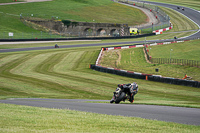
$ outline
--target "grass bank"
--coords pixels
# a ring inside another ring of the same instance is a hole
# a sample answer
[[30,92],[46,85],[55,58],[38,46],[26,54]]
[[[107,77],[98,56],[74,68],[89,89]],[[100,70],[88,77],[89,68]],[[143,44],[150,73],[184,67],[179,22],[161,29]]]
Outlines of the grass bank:
[[[82,48],[60,49],[36,51],[19,52],[9,53],[0,53],[0,89],[1,99],[5,98],[22,97],[54,98],[73,99],[99,99],[110,100],[113,92],[118,84],[123,83],[129,83],[134,81],[138,83],[140,89],[138,93],[135,98],[135,103],[139,103],[163,105],[177,106],[190,107],[200,107],[199,99],[200,95],[200,91],[198,88],[194,88],[190,87],[190,91],[188,93],[188,87],[151,82],[143,80],[128,78],[95,71],[89,69],[89,64],[94,64],[100,51],[100,47],[95,47],[91,48]],[[139,62],[143,61],[142,56],[136,60],[131,60]],[[129,64],[129,59],[125,62],[120,62]],[[129,57],[129,53],[127,56]],[[133,59],[135,57],[131,57]]]
[[0,11],[0,18],[1,16],[0,23],[1,23],[0,28],[0,32],[17,32],[21,33],[22,32],[29,33],[36,32],[36,30],[30,28],[24,25],[20,20],[20,14],[25,17],[41,17],[46,19],[50,19],[53,17],[51,16],[57,17],[62,20],[71,20],[83,22],[109,23],[128,23],[129,25],[133,25],[146,22],[147,18],[147,17],[143,12],[138,9],[133,8],[123,5],[114,2],[109,0],[82,0],[78,1],[70,0],[55,0],[53,1],[43,2],[27,3],[23,4],[7,5],[2,5]]
[[[195,67],[191,67],[178,65],[162,64],[151,64],[146,62],[144,55],[143,48],[135,48],[133,49],[118,50],[110,51],[106,51],[101,62],[101,65],[104,66],[111,67],[138,72],[149,74],[161,75],[165,77],[183,78],[185,74],[187,74],[193,77],[193,80],[200,81],[200,69]],[[169,58],[182,59],[195,60],[199,60],[199,50],[200,52],[199,40],[195,40],[193,41],[188,41],[183,43],[179,43],[166,45],[152,46],[148,48],[150,51],[150,55],[154,58]],[[155,72],[155,68],[159,68],[159,72]],[[173,51],[170,50],[173,49]]]
[[15,0],[17,1],[13,0],[1,0],[0,3],[6,3],[19,2],[23,2],[25,0]]
[[125,132],[141,132],[145,133],[154,132],[158,133],[159,132],[165,133],[170,132],[179,132],[183,133],[196,132],[200,132],[200,126],[196,126],[179,124],[170,122],[164,122],[153,120],[148,120],[140,118],[127,117],[107,115],[93,113],[76,111],[55,109],[41,108],[24,106],[4,104],[0,104],[1,113],[0,116],[1,117],[0,124],[0,130],[2,133],[19,132],[23,133],[32,132],[71,132],[69,133],[76,132],[102,132],[107,133],[114,132],[118,133]]

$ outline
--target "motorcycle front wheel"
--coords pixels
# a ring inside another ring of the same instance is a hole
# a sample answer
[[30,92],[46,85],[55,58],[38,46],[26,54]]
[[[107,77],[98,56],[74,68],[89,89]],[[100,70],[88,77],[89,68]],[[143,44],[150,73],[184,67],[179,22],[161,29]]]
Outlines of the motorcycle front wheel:
[[120,103],[120,100],[121,102],[126,95],[123,91],[120,96],[115,100],[115,103],[118,104]]

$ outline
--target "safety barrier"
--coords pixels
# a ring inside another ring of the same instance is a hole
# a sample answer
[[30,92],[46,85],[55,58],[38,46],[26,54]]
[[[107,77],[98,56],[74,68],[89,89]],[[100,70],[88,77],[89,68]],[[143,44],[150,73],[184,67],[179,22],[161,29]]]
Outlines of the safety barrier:
[[0,36],[0,42],[5,42],[20,41],[49,41],[53,40],[51,41],[60,40],[92,40],[107,39],[119,39],[134,38],[138,38],[152,36],[157,34],[155,33],[150,33],[148,34],[144,34],[132,36],[119,36],[111,37],[113,36],[103,37],[96,37],[98,36],[94,37],[95,36],[91,37],[93,36],[85,37],[74,37],[58,38],[60,37],[56,38],[55,37],[53,38],[41,38],[39,37],[26,39],[20,38],[2,38],[1,40],[1,33]]
[[95,65],[93,65],[91,63],[90,68],[91,69],[102,72],[107,73],[123,76],[131,78],[142,79],[146,80],[159,82],[171,84],[187,86],[200,88],[200,82],[196,81],[188,80],[179,79],[167,77],[163,77],[155,75],[146,74],[135,72],[128,71],[124,70],[117,69],[104,67]]
[[[142,79],[146,80],[159,82],[171,84],[187,86],[200,88],[200,83],[199,81],[187,80],[174,78],[168,77],[164,77],[157,75],[147,74],[135,72],[124,70],[117,69],[115,68],[111,68],[100,66],[100,64],[99,62],[103,51],[107,50],[122,49],[129,48],[142,47],[146,46],[143,44],[138,44],[134,45],[123,46],[109,47],[104,47],[102,48],[95,65],[93,64],[90,65],[90,69],[91,69],[102,72],[118,75],[133,78]],[[146,44],[149,46],[155,45],[170,44],[175,42],[166,42],[162,43]],[[185,42],[183,41],[176,41],[176,44],[177,43],[181,42]],[[189,40],[184,40],[187,41]]]

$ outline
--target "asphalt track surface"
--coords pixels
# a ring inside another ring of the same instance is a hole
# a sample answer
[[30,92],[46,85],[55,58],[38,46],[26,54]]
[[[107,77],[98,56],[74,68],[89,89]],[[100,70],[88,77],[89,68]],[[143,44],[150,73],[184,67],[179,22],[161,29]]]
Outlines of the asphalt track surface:
[[[182,6],[180,6],[169,4],[161,3],[153,2],[141,1],[139,2],[143,2],[153,4],[160,6],[161,6],[165,7],[170,8],[179,12],[184,15],[190,19],[195,23],[197,24],[200,29],[200,12],[196,10],[186,7],[183,7],[184,9],[184,11],[182,10]],[[198,30],[198,32],[190,36],[186,37],[185,38],[185,39],[196,38],[200,38],[200,30]],[[180,9],[177,9],[177,7],[180,7]]]
[[[139,117],[149,119],[164,121],[179,123],[193,125],[200,125],[200,109],[194,108],[173,107],[165,106],[146,105],[130,104],[120,104],[98,103],[91,103],[94,102],[99,102],[96,100],[84,100],[70,99],[72,100],[66,99],[9,99],[7,100],[0,100],[1,103],[6,103],[11,104],[31,106],[39,107],[52,108],[67,109],[74,110],[91,112],[96,113],[112,115],[117,115],[133,117]],[[185,11],[179,10],[181,9],[178,10],[176,5],[164,4],[151,2],[151,3],[171,8],[180,12],[192,20],[198,25],[200,25],[200,14],[199,12],[189,8],[184,7]],[[108,43],[85,44],[82,45],[62,46],[60,48],[83,47],[90,46],[113,45],[124,44],[143,43],[143,41],[139,41],[137,42],[130,42]],[[55,48],[50,46],[48,47],[44,47],[26,48],[18,49],[0,50],[0,53],[5,52],[14,52],[21,51],[36,50],[53,49]],[[195,38],[199,38],[200,37],[200,33],[198,30],[198,32],[194,34],[191,36],[184,38],[186,39]],[[148,42],[160,42],[157,40],[152,40]],[[171,40],[167,40],[165,41],[169,41]]]
[[156,120],[179,123],[193,125],[200,125],[200,109],[194,108],[173,107],[167,106],[144,105],[132,104],[121,104],[99,103],[92,103],[95,102],[108,102],[110,101],[102,100],[94,100],[62,99],[41,99],[37,98],[31,99],[32,98],[24,99],[26,98],[22,99],[16,99],[0,100],[1,103],[3,103],[21,105],[31,106],[38,107],[53,108],[62,109],[66,109],[82,111],[96,113],[112,115],[116,115],[131,117],[137,117],[155,120]]

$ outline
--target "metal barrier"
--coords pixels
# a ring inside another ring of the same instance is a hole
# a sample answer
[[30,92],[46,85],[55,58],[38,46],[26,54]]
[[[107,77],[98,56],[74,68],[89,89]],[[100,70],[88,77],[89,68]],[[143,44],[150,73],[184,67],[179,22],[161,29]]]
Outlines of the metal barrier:
[[200,61],[192,60],[182,59],[168,58],[151,58],[150,61],[151,63],[158,64],[170,64],[181,65],[193,67],[197,67],[200,68]]
[[43,41],[58,40],[89,40],[87,39],[91,40],[106,39],[119,39],[134,38],[138,38],[150,36],[156,35],[156,33],[148,33],[150,34],[145,34],[133,36],[109,36],[111,37],[107,36],[106,37],[98,36],[92,36],[76,37],[58,37],[60,36],[54,37],[48,37],[44,38],[40,37],[39,33],[38,36],[35,36],[31,38],[21,38],[15,37],[5,38],[1,38],[0,36],[0,42],[4,42],[17,41]]

